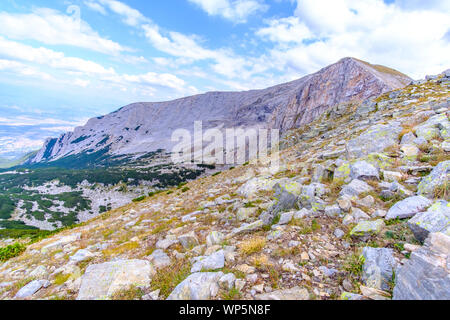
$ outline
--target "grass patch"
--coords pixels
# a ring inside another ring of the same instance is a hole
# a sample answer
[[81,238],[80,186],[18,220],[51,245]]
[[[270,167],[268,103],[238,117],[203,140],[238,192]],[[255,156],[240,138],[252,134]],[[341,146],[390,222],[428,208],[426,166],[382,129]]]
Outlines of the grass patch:
[[226,291],[222,292],[221,296],[222,300],[229,300],[227,301],[234,300],[240,300],[242,295],[241,294],[236,288],[233,288],[228,291]]
[[66,274],[60,273],[56,275],[54,280],[54,284],[58,285],[58,286],[63,284],[70,278],[70,274]]
[[153,278],[151,284],[152,290],[160,290],[160,294],[165,300],[175,288],[175,287],[187,278],[190,274],[191,265],[188,260],[178,260],[177,262],[168,267],[158,271],[156,275]]
[[242,241],[238,246],[239,249],[241,253],[242,254],[247,256],[256,253],[260,252],[264,247],[266,244],[266,239],[262,237],[254,237],[247,240]]
[[4,262],[12,258],[16,257],[20,255],[26,250],[25,246],[19,243],[16,243],[12,245],[8,245],[7,247],[0,248],[0,261]]
[[141,300],[144,293],[143,291],[135,286],[129,287],[131,288],[121,290],[115,293],[111,298],[113,300],[122,300],[126,301],[137,300]]

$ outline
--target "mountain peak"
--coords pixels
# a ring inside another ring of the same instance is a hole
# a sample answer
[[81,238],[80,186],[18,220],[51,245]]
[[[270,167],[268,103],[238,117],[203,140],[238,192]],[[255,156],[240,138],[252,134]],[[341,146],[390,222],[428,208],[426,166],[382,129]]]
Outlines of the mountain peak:
[[242,92],[212,92],[165,102],[131,104],[105,116],[91,119],[85,126],[76,128],[74,132],[66,133],[57,138],[47,140],[44,146],[31,161],[31,163],[54,161],[65,157],[88,153],[94,153],[102,150],[110,155],[121,155],[145,153],[162,149],[169,151],[174,144],[171,140],[171,133],[177,129],[186,129],[193,132],[194,121],[202,121],[204,130],[215,128],[265,128],[278,129],[282,132],[312,122],[322,113],[337,104],[354,100],[364,100],[404,86],[411,82],[410,78],[393,69],[378,65],[374,65],[355,58],[347,57],[315,73],[293,81],[261,90],[254,90]]

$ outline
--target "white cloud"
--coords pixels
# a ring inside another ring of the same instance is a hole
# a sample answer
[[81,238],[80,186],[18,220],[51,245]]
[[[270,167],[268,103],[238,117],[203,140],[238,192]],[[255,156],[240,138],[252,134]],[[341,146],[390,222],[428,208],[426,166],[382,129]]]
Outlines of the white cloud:
[[123,22],[131,26],[135,27],[141,24],[150,22],[150,20],[143,15],[137,10],[119,1],[113,0],[98,0],[101,5],[107,6],[110,10],[119,15],[123,16]]
[[313,36],[309,28],[297,17],[290,17],[277,20],[270,20],[267,27],[262,28],[258,30],[256,34],[261,37],[268,38],[270,41],[275,42],[285,43],[290,42],[295,42],[300,43],[305,40]]
[[25,152],[41,148],[44,142],[44,139],[31,139],[27,137],[0,137],[0,154],[5,154],[13,152]]
[[7,40],[0,36],[0,57],[3,57],[50,66],[51,68],[80,72],[87,74],[112,74],[116,72],[111,68],[107,69],[97,63],[79,58],[73,57],[66,57],[63,52],[58,52],[42,47],[38,48],[12,41]]
[[199,6],[206,12],[210,15],[215,16],[220,16],[224,18],[232,21],[236,23],[243,23],[247,21],[248,17],[258,12],[262,12],[267,11],[268,7],[263,1],[251,0],[189,0],[189,2],[193,3]]
[[[396,68],[416,78],[420,78],[427,74],[439,73],[450,66],[450,43],[444,36],[450,29],[449,6],[434,1],[426,6],[406,9],[396,4],[387,4],[380,0],[298,0],[295,15],[284,19],[274,19],[268,22],[268,26],[258,30],[256,34],[275,43],[270,55],[272,67],[286,72],[307,73],[334,62],[345,56],[352,56],[366,60],[372,63],[382,64]],[[298,37],[300,41],[294,41]]]
[[11,72],[27,77],[40,78],[38,79],[49,80],[53,77],[45,72],[42,72],[35,68],[31,67],[19,62],[10,60],[0,59],[0,71]]
[[84,4],[89,8],[97,12],[98,12],[103,15],[106,15],[106,9],[98,3],[95,2],[91,0],[87,0],[89,1],[84,1]]
[[0,12],[0,34],[12,39],[23,40],[35,40],[45,44],[54,45],[66,45],[79,47],[99,52],[113,55],[117,55],[125,51],[130,50],[113,41],[99,36],[97,32],[93,31],[87,23],[75,16],[71,16],[63,14],[56,10],[45,8],[39,8],[28,14],[23,14]]
[[36,118],[28,116],[15,116],[10,118],[6,117],[0,117],[0,125],[5,126],[17,127],[22,126],[29,126],[48,125],[52,125],[61,126],[62,125],[74,127],[85,124],[88,119],[86,118],[78,120],[72,121],[58,119],[52,118]]

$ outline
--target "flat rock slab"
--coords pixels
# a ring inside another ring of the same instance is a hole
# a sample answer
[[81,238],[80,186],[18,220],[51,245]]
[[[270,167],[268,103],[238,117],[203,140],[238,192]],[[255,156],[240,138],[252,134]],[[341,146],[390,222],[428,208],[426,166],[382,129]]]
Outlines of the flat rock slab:
[[441,233],[432,233],[425,242],[424,247],[412,253],[409,261],[397,269],[396,274],[396,285],[393,292],[393,300],[450,300],[450,237]]
[[422,196],[413,196],[401,201],[396,203],[393,207],[391,207],[386,216],[386,219],[389,220],[398,219],[396,218],[402,219],[409,218],[414,216],[418,213],[422,212],[432,205],[432,201]]
[[275,291],[254,296],[256,300],[286,300],[290,301],[297,300],[310,300],[310,296],[308,290],[303,288],[297,287],[293,287],[295,288],[290,289]]
[[154,273],[153,268],[149,261],[141,260],[119,260],[116,261],[93,265],[91,265],[87,268],[85,273],[82,277],[81,287],[78,295],[77,300],[106,300],[111,298],[117,292],[128,289],[132,286],[148,286]]
[[44,246],[41,250],[42,253],[44,253],[64,247],[66,245],[76,241],[80,239],[81,237],[81,233],[77,233],[71,235],[62,237],[59,239]]
[[385,224],[383,220],[379,219],[380,220],[372,221],[362,221],[357,224],[350,233],[350,236],[360,238],[367,238],[380,233],[385,226]]
[[42,288],[44,287],[48,287],[50,284],[50,282],[46,280],[35,280],[30,282],[19,290],[15,296],[15,298],[20,299],[24,299],[32,296],[33,295]]
[[369,287],[377,289],[386,291],[390,289],[389,283],[392,281],[393,275],[396,265],[394,258],[392,249],[383,248],[379,248],[365,247],[362,254],[365,260],[363,267],[363,273],[362,278],[365,285]]
[[194,262],[193,267],[192,265],[191,272],[193,273],[203,271],[214,270],[223,268],[225,265],[225,259],[224,250],[220,250],[208,256],[204,256],[193,258]]
[[219,290],[219,286],[218,281],[225,275],[221,272],[214,272],[204,273],[200,272],[192,274],[186,279],[177,286],[167,299],[168,300],[208,300],[214,297],[218,294]]

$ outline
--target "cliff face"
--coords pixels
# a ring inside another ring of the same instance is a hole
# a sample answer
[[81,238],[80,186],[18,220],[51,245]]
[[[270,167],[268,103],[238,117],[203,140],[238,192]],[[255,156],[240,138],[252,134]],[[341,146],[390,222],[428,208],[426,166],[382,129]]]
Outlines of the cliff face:
[[44,146],[30,162],[34,163],[52,161],[68,156],[104,150],[115,155],[142,153],[163,149],[169,150],[174,144],[171,140],[172,131],[183,128],[193,132],[194,121],[203,121],[203,129],[236,127],[249,128],[272,128],[279,129],[283,132],[312,121],[329,108],[339,103],[354,100],[363,100],[404,86],[410,82],[410,78],[394,70],[380,66],[375,66],[353,58],[345,58],[334,64],[323,69],[316,73],[291,82],[265,89],[242,92],[212,92],[167,102],[153,103],[137,103],[126,106],[106,116],[92,119],[85,125],[54,139],[48,139]]

